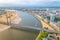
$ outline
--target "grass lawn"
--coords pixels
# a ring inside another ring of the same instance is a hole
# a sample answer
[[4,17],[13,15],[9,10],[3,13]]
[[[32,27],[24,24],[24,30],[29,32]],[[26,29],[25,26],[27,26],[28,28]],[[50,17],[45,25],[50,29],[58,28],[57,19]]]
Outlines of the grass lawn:
[[42,40],[42,38],[47,38],[47,37],[49,33],[47,32],[40,32],[40,33],[37,38],[37,40]]

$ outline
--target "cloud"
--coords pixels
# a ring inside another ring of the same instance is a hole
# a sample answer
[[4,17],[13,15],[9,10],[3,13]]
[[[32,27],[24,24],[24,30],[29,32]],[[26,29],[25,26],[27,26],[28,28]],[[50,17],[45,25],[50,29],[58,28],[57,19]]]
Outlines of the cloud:
[[47,1],[57,1],[55,0],[0,0],[0,4],[5,4],[3,3],[8,4],[35,4],[39,2],[43,3]]
[[43,6],[50,5],[54,4],[53,5],[57,4],[55,5],[59,4],[60,4],[60,3],[57,2],[60,2],[60,0],[0,0],[0,6],[4,6],[8,4],[21,5],[38,5]]
[[42,0],[0,0],[0,4],[35,4],[40,1]]

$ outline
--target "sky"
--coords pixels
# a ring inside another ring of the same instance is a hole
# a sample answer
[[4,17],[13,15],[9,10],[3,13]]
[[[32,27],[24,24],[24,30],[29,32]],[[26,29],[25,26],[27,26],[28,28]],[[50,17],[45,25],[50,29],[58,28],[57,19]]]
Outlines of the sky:
[[60,6],[60,0],[0,0],[0,6],[17,6],[15,5],[20,6],[18,5],[25,6]]

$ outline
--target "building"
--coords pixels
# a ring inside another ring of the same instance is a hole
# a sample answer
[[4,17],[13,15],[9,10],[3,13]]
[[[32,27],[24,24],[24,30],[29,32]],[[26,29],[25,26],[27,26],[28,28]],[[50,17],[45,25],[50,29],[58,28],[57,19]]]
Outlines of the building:
[[55,13],[51,13],[50,16],[50,22],[54,22],[55,18],[56,13],[55,15]]
[[43,38],[43,40],[48,40],[48,38]]

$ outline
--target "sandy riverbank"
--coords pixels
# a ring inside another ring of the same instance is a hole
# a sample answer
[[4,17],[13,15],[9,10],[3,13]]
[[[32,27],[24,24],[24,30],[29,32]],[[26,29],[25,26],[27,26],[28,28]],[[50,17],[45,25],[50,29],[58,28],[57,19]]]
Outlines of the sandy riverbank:
[[[9,14],[11,14],[11,15],[8,19],[8,24],[10,22],[14,24],[18,24],[21,20],[21,19],[17,13],[13,11],[7,11],[9,12],[5,11]],[[0,22],[3,22],[7,23],[7,21],[6,14],[2,14],[1,16],[0,14]],[[0,24],[0,32],[5,30],[11,27],[9,26],[4,24]]]

